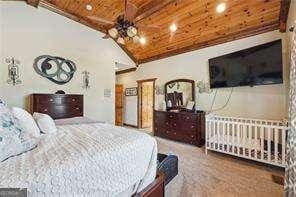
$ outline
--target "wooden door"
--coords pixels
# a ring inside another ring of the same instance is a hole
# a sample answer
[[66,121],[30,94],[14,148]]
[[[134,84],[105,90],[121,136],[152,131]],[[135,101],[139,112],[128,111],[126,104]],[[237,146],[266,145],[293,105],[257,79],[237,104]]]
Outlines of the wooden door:
[[153,109],[153,83],[151,82],[144,82],[146,83],[142,83],[141,99],[142,121],[142,128],[148,128],[152,127]]
[[115,90],[115,125],[120,126],[124,125],[123,124],[123,85],[117,84],[116,83]]

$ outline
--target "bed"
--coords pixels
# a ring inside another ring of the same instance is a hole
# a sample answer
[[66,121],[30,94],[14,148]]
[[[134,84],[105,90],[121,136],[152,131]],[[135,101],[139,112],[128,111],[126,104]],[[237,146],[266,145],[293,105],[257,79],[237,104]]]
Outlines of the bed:
[[[65,117],[59,115],[59,118],[72,117],[70,122],[65,120],[60,122],[57,126],[58,132],[54,134],[46,134],[41,136],[37,147],[29,152],[10,158],[0,163],[0,187],[27,188],[29,196],[121,196],[131,196],[135,194],[143,196],[147,196],[155,190],[157,195],[151,196],[162,196],[163,192],[163,178],[160,174],[155,180],[156,175],[157,159],[157,145],[155,139],[144,133],[139,132],[105,123],[94,121],[85,121],[83,117],[73,119],[74,116],[67,114]],[[38,108],[37,112],[46,112],[50,115],[58,113],[51,110],[44,111],[44,107],[51,108],[60,108],[63,102],[55,102],[51,99],[44,100],[45,95],[43,95],[42,106],[38,105],[31,101],[31,104]],[[54,95],[54,97],[62,100],[66,95]],[[83,111],[78,112],[83,116]],[[33,95],[30,99],[36,99]],[[66,102],[66,108],[70,108]],[[72,106],[77,104],[73,101]]]

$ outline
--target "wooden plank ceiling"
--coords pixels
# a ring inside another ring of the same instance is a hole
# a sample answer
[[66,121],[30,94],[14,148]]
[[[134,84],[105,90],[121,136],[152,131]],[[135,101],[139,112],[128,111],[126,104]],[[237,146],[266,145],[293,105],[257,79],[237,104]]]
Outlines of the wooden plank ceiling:
[[[158,30],[152,29],[139,31],[139,35],[145,37],[147,42],[143,45],[138,42],[134,43],[132,40],[121,46],[132,59],[138,64],[147,62],[210,46],[261,33],[278,29],[285,32],[286,26],[286,22],[289,8],[290,0],[188,0],[178,0],[174,1],[158,0],[129,0],[129,2],[136,6],[138,10],[137,14],[138,20],[137,24],[144,25],[155,25],[161,28]],[[66,16],[100,31],[105,32],[113,26],[109,24],[95,23],[86,16],[96,16],[108,20],[113,21],[124,12],[124,0],[42,0],[39,2],[37,0],[29,0],[28,3],[33,1],[32,5],[39,5]],[[217,13],[216,9],[217,5],[222,2],[226,3],[226,10],[222,13]],[[173,33],[170,32],[169,27],[174,22],[178,29]],[[90,11],[85,8],[87,4],[91,5],[93,9]]]

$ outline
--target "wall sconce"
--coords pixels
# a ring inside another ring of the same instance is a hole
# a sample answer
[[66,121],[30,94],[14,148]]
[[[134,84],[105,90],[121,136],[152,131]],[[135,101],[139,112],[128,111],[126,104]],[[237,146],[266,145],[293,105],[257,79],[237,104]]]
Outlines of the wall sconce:
[[206,82],[202,81],[198,81],[196,86],[197,86],[199,93],[211,93],[212,91],[210,88],[210,84]]
[[89,72],[85,70],[85,71],[82,72],[83,77],[82,81],[83,79],[83,86],[81,86],[85,89],[91,88],[90,87],[89,82],[90,84],[90,78],[89,80],[90,76],[89,77],[90,73]]
[[14,57],[10,58],[6,58],[5,61],[8,65],[8,78],[7,82],[8,84],[12,84],[14,86],[18,84],[20,84],[23,82],[20,79],[20,74],[19,69],[20,61],[15,59],[14,58]]

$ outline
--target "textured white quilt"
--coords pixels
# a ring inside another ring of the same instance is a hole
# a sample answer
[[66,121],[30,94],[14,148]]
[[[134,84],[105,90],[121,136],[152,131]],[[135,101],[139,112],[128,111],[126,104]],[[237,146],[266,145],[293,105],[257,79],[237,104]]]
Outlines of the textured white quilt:
[[87,124],[58,126],[58,133],[43,135],[37,148],[18,156],[10,158],[5,161],[0,163],[0,187],[17,187],[28,188],[30,196],[95,196],[99,197],[110,196],[118,196],[127,195],[126,190],[140,191],[153,181],[156,173],[157,145],[155,139],[146,134],[124,128],[102,123],[97,123],[93,124]]

